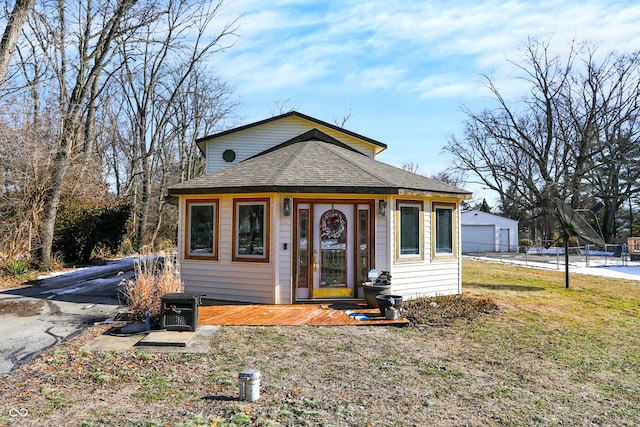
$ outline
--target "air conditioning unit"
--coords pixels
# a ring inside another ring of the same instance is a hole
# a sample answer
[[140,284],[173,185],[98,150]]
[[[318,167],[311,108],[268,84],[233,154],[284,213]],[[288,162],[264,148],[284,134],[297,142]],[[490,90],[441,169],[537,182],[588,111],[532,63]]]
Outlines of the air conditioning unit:
[[187,331],[196,332],[198,325],[198,307],[201,303],[201,294],[179,293],[171,293],[162,296],[161,319],[161,328],[168,331]]

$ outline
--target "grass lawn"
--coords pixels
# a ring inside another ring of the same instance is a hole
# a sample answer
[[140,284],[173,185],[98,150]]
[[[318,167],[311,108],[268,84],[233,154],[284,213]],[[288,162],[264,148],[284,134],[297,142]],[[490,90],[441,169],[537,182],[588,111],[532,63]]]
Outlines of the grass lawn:
[[[463,286],[465,298],[490,298],[500,306],[499,312],[469,321],[452,321],[449,326],[397,328],[359,326],[347,327],[222,327],[212,342],[213,351],[204,355],[151,354],[138,352],[90,353],[79,350],[83,344],[101,331],[98,327],[48,352],[30,364],[1,377],[0,425],[131,426],[197,425],[208,426],[438,426],[640,426],[640,282],[580,275],[572,276],[571,289],[565,289],[563,273],[490,263],[463,261]],[[251,403],[238,401],[237,373],[248,368],[258,368],[262,375],[261,400]],[[21,417],[14,409],[26,410]]]

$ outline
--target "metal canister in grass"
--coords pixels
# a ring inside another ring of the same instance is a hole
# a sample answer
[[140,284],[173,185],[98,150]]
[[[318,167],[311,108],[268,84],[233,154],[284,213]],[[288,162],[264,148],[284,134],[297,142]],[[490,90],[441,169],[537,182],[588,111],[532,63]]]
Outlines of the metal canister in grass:
[[386,320],[397,320],[398,318],[398,310],[394,307],[390,307],[385,309],[385,316]]
[[246,370],[239,373],[239,400],[256,401],[260,398],[260,371],[253,369],[249,369],[251,370]]

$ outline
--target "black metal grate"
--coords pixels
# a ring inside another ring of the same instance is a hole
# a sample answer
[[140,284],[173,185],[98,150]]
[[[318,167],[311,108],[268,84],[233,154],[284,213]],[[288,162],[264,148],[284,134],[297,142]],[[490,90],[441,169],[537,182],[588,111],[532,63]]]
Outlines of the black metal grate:
[[195,332],[198,326],[198,307],[200,304],[200,294],[177,293],[173,293],[162,296],[162,303],[161,328],[170,331],[190,331]]

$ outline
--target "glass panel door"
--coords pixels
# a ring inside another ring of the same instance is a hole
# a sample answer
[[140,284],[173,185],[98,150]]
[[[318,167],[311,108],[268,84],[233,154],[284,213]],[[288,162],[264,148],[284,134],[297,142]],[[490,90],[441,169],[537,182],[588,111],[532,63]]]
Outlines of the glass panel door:
[[320,275],[320,287],[345,287],[347,282],[347,245],[347,221],[345,216],[341,211],[332,209],[323,213],[320,219],[320,234],[321,238],[320,261],[321,270]]
[[368,272],[370,269],[369,252],[370,238],[369,234],[370,230],[369,223],[369,215],[368,206],[364,205],[358,206],[358,210],[357,249],[357,262],[358,268],[356,282],[359,285],[367,279]]
[[313,262],[314,266],[312,297],[347,297],[354,296],[355,238],[353,223],[354,209],[353,204],[313,204],[314,224]]
[[295,296],[297,300],[332,298],[343,298],[356,297],[357,285],[364,280],[371,266],[372,252],[372,229],[371,202],[316,203],[308,201],[295,202],[294,256],[293,261]]
[[296,248],[295,280],[296,288],[296,299],[306,299],[310,297],[309,290],[309,282],[312,274],[311,269],[313,267],[311,264],[311,236],[310,205],[305,203],[297,206],[297,220],[296,231],[297,235]]

